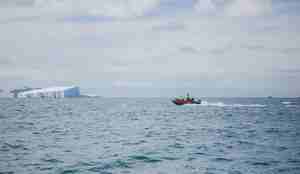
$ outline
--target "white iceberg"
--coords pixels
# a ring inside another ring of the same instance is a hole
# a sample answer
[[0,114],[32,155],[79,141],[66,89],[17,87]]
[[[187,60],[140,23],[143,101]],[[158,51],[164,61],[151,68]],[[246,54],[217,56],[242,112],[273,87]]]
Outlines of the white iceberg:
[[80,92],[79,87],[73,86],[70,86],[66,87],[54,87],[38,89],[22,92],[18,93],[18,97],[23,98],[57,98],[74,97],[78,97],[80,96]]

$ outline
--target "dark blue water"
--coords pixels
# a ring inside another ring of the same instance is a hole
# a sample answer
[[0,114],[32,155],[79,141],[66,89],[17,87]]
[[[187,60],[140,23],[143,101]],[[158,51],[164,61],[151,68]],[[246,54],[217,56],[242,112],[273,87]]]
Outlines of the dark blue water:
[[135,99],[80,98],[72,99],[0,99],[0,173],[19,173],[23,174],[42,173],[56,173],[60,174],[79,173],[97,173],[106,174],[113,173],[127,174],[131,173],[140,174],[196,174],[200,173],[211,174],[272,174],[276,173],[285,174],[300,174],[300,101],[296,99],[274,99],[252,98],[228,99],[208,98],[200,105],[175,106],[167,99]]

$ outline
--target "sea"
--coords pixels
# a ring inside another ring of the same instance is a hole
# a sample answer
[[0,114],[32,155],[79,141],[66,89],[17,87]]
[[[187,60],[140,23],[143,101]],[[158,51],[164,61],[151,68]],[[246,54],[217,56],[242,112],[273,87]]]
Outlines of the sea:
[[203,98],[202,104],[177,106],[173,104],[169,98],[88,98],[42,99],[4,99],[0,100],[0,174],[158,174],[300,174],[300,98]]

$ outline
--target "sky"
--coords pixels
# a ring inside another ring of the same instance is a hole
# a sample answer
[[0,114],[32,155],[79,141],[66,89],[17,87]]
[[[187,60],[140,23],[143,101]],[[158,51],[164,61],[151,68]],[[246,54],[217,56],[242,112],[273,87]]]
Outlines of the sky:
[[33,87],[67,86],[72,85],[80,86],[82,93],[95,94],[106,97],[169,97],[184,95],[188,92],[197,97],[263,97],[267,96],[290,97],[300,96],[300,1],[296,0],[100,0],[0,0],[0,89],[4,90],[0,96],[7,96],[9,90],[26,86]]

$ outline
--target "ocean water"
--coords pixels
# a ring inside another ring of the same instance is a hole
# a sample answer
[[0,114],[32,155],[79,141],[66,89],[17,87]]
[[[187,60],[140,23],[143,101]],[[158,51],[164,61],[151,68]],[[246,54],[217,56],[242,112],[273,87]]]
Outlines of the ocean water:
[[72,99],[0,99],[0,174],[7,174],[42,174],[46,173],[69,174],[77,173],[124,174],[231,174],[300,174],[300,99],[258,98],[205,98],[202,105],[191,105],[177,106],[171,103],[169,98],[74,98]]

